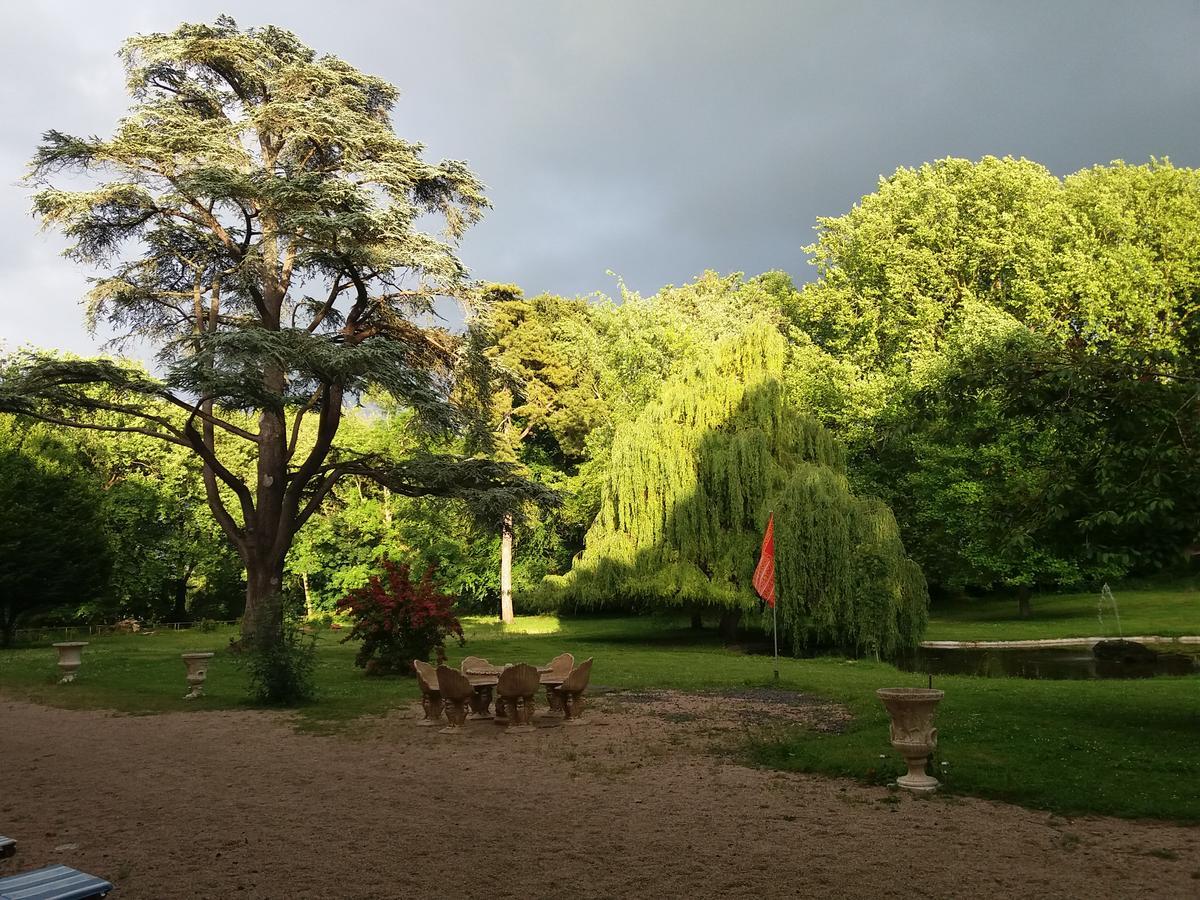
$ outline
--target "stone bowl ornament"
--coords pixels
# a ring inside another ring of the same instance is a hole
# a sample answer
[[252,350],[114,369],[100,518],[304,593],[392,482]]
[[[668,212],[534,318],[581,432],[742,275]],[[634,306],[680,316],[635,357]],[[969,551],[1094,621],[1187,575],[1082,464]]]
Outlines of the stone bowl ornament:
[[899,777],[896,782],[899,787],[916,792],[931,792],[937,789],[939,781],[925,772],[928,757],[937,747],[937,730],[933,724],[937,704],[944,698],[944,692],[936,689],[918,688],[884,688],[876,692],[890,715],[890,740],[892,747],[904,757],[908,768],[907,774]]
[[88,642],[59,642],[52,644],[58,654],[58,668],[62,674],[59,683],[64,684],[73,682],[82,661],[82,648],[88,645]]
[[195,652],[180,654],[187,668],[186,680],[189,686],[188,693],[184,696],[184,700],[193,700],[202,696],[203,688],[206,678],[209,661],[214,656],[214,652]]

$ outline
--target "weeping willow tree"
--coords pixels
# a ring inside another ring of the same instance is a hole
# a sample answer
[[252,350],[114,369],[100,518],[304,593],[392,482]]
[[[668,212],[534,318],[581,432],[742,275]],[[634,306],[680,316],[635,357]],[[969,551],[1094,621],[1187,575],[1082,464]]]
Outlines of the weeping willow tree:
[[906,557],[892,513],[880,501],[853,496],[846,480],[844,451],[818,422],[796,412],[784,400],[782,380],[787,344],[775,328],[762,324],[721,340],[712,353],[693,361],[664,385],[658,400],[617,431],[602,492],[601,509],[569,574],[548,579],[546,588],[573,609],[677,607],[720,612],[726,630],[743,614],[757,614],[761,607],[750,584],[767,518],[774,514],[781,634],[795,652],[830,645],[858,654],[889,655],[916,644],[924,628],[928,595],[920,568]]

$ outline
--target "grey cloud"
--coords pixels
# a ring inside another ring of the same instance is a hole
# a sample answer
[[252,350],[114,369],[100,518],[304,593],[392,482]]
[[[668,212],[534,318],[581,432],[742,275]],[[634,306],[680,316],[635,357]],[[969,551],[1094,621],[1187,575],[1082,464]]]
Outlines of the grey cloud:
[[1165,155],[1182,165],[1200,165],[1200,78],[1194,46],[1200,27],[1197,2],[920,3],[786,2],[565,2],[243,3],[29,4],[0,12],[3,118],[0,141],[0,264],[7,293],[0,301],[0,334],[10,345],[26,340],[82,348],[87,345],[75,304],[86,274],[48,260],[54,240],[36,236],[23,191],[12,186],[43,128],[104,132],[125,106],[115,51],[124,36],[230,12],[244,24],[273,22],[296,31],[305,41],[399,84],[403,94],[394,118],[401,135],[424,142],[431,157],[466,158],[488,185],[495,208],[464,242],[461,254],[475,276],[568,294],[615,290],[610,268],[643,293],[711,268],[752,272],[784,267],[802,281],[810,275],[803,253],[817,215],[840,214],[895,168],[945,156],[1024,155],[1061,174],[1121,157],[1132,162]]

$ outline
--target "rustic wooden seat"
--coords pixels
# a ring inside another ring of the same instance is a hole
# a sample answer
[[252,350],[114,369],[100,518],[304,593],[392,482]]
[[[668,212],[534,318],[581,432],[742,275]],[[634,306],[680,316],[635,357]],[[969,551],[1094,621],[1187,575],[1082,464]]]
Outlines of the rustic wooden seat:
[[424,713],[424,718],[416,724],[427,727],[438,724],[441,718],[444,704],[439,689],[436,669],[428,663],[420,660],[414,660],[413,665],[422,694],[422,706]]
[[492,667],[489,661],[484,658],[472,656],[467,656],[462,661],[460,665],[460,671],[467,675],[468,670],[479,671],[486,671]]
[[444,704],[448,726],[440,730],[440,733],[457,733],[465,723],[468,705],[474,695],[474,691],[468,678],[459,671],[444,665],[439,665],[436,671],[439,690]]
[[561,696],[558,692],[558,688],[570,673],[574,665],[573,655],[569,653],[563,653],[551,660],[546,667],[547,671],[541,675],[541,682],[545,686],[545,690],[549,711],[555,713],[562,713]]
[[564,724],[581,724],[580,718],[585,707],[585,703],[583,695],[589,682],[593,659],[589,659],[573,669],[566,679],[558,689],[565,720]]
[[540,679],[537,667],[522,663],[506,668],[499,676],[497,687],[497,702],[504,704],[510,730],[527,731],[532,730],[532,720],[535,696],[540,686]]

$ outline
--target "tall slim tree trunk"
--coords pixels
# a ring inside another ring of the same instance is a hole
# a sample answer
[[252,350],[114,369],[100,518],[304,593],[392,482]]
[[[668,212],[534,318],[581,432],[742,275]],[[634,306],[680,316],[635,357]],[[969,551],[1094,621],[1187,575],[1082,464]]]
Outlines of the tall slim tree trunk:
[[691,614],[690,626],[692,630],[703,630],[703,621],[701,613],[697,611],[693,611]]
[[514,620],[511,585],[512,552],[513,544],[513,518],[511,514],[507,514],[503,517],[501,543],[501,565],[500,580],[501,602],[501,621],[510,625]]
[[305,610],[306,618],[313,618],[314,611],[307,572],[302,572],[301,577],[305,603]]

